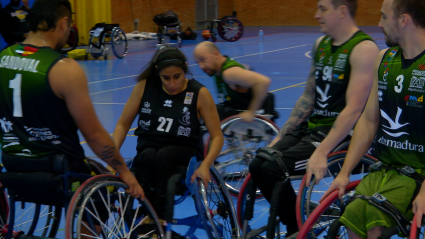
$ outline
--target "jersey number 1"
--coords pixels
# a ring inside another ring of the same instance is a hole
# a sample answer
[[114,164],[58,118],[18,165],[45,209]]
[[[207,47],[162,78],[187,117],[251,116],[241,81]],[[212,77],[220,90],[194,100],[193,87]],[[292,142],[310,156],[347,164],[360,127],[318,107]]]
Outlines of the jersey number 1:
[[22,74],[16,74],[15,78],[9,82],[9,88],[12,88],[13,90],[13,116],[16,117],[23,117],[22,109],[21,94],[21,90]]

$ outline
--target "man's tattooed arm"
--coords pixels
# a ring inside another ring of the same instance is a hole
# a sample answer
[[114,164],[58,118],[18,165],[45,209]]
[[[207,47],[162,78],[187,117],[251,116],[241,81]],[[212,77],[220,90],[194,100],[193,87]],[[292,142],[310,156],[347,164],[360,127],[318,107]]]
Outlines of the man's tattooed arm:
[[289,118],[286,122],[282,127],[279,133],[280,139],[286,134],[298,128],[299,128],[300,124],[305,121],[309,118],[313,111],[315,99],[315,85],[316,87],[315,81],[316,75],[315,77],[314,60],[311,67],[310,72],[306,85],[304,92],[301,97],[297,101],[295,106],[293,109]]
[[116,157],[118,155],[115,147],[107,145],[106,147],[105,145],[101,153],[101,159],[103,160],[115,170],[116,170],[121,166],[123,165],[123,161]]

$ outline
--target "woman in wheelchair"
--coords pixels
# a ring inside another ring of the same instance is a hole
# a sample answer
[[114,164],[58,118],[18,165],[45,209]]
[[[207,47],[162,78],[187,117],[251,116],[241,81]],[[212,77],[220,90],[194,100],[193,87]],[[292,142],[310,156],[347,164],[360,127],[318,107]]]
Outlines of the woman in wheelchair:
[[211,148],[200,166],[193,174],[192,181],[197,177],[201,177],[207,186],[210,177],[209,168],[219,153],[223,144],[223,137],[220,127],[219,117],[212,97],[207,88],[194,79],[187,79],[188,68],[186,56],[177,48],[166,46],[159,49],[138,78],[138,82],[128,100],[114,130],[113,139],[117,146],[121,147],[130,128],[137,115],[139,115],[138,126],[135,133],[138,137],[137,148],[137,154],[134,158],[132,168],[141,183],[144,184],[146,196],[153,205],[159,217],[163,218],[166,203],[165,194],[166,184],[169,178],[175,173],[175,169],[179,166],[187,166],[191,158],[195,156],[200,160],[203,154],[203,148],[200,136],[200,124],[203,119],[212,137]]

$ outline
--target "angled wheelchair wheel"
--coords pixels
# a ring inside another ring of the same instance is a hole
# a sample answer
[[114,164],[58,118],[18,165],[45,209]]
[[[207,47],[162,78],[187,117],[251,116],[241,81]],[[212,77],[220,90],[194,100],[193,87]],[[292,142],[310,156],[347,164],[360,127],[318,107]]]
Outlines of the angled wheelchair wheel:
[[239,40],[242,37],[244,28],[242,23],[238,18],[231,16],[227,16],[222,18],[221,22],[219,22],[217,29],[218,33],[222,39],[232,42]]
[[[310,184],[310,187],[306,187],[306,174],[301,183],[298,191],[296,208],[297,210],[297,220],[299,228],[303,225],[312,212],[317,206],[319,204],[319,200],[327,190],[341,169],[345,159],[346,151],[331,153],[328,158],[328,172],[317,186],[314,178]],[[369,166],[378,160],[369,155],[364,155],[357,166],[353,171],[349,179],[352,181],[362,178],[367,175]]]
[[238,225],[235,211],[232,200],[229,193],[224,185],[223,179],[218,174],[214,168],[211,168],[211,179],[207,187],[199,177],[195,186],[195,196],[197,211],[200,213],[202,222],[205,230],[209,238],[240,238],[240,230]]
[[112,30],[111,37],[111,45],[113,52],[116,57],[120,59],[124,57],[127,54],[128,46],[127,38],[123,30],[119,28],[115,28]]
[[[347,229],[343,226],[333,227],[332,223],[336,222],[339,218],[341,209],[340,204],[340,200],[338,200],[338,190],[335,190],[324,199],[316,209],[312,212],[310,216],[300,230],[297,238],[322,238],[328,235],[333,235],[332,238],[348,238]],[[355,190],[355,187],[359,184],[361,180],[357,180],[350,183],[349,184],[346,189],[346,193]]]
[[106,34],[102,34],[98,37],[94,37],[93,35],[90,35],[90,38],[88,47],[88,51],[90,54],[94,59],[98,59],[100,57],[104,56],[104,52],[106,51],[105,46]]
[[[261,147],[266,147],[274,138],[278,134],[279,130],[275,123],[264,117],[256,115],[253,121],[249,123],[243,122],[241,117],[233,116],[223,120],[221,123],[221,127],[224,137],[224,144],[222,150],[215,161],[214,166],[225,181],[227,187],[231,195],[237,196],[245,178],[249,171],[248,167],[250,163],[254,158],[256,154],[256,150]],[[205,153],[207,152],[210,143],[210,139],[207,140]]]
[[[9,239],[11,238],[15,238],[19,235],[35,236],[53,238],[56,236],[59,226],[62,213],[62,207],[51,206],[29,203],[14,202],[14,200],[10,198],[9,202],[3,202],[7,196],[3,192],[1,196],[2,212],[0,226],[0,237]],[[6,210],[6,205],[8,205],[7,213],[5,214],[2,210]],[[6,214],[8,214],[8,217],[5,221]]]
[[117,177],[109,175],[99,175],[88,180],[83,184],[79,188],[75,193],[68,209],[66,220],[66,238],[123,238],[164,238],[164,232],[159,220],[151,205],[147,199],[141,201],[132,197],[124,191],[129,188]]
[[[262,238],[266,237],[267,224],[268,222],[270,208],[270,204],[265,198],[261,196],[257,196],[255,199],[254,206],[251,219],[245,219],[245,215],[247,204],[247,200],[249,200],[250,196],[248,196],[248,186],[252,175],[248,174],[241,188],[240,192],[238,196],[237,207],[237,213],[238,223],[242,231],[243,239],[256,238]],[[290,182],[294,188],[298,188],[302,178],[302,176],[290,176]],[[280,236],[282,236],[287,233],[282,231]],[[279,223],[279,221],[276,222]]]
[[72,26],[70,30],[70,35],[69,35],[67,43],[66,42],[65,46],[59,51],[63,54],[67,53],[72,50],[73,50],[78,46],[79,40],[78,32],[74,25]]

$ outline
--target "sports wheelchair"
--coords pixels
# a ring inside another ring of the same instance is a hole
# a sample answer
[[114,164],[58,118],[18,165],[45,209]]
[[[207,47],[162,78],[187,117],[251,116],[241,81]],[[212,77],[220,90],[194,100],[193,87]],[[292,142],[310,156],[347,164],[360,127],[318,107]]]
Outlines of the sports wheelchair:
[[[359,198],[367,201],[372,205],[390,215],[395,221],[397,225],[384,229],[384,230],[379,238],[384,239],[390,238],[394,235],[398,234],[403,237],[418,238],[423,238],[424,229],[418,229],[415,216],[412,223],[404,216],[383,196],[377,193],[371,196],[367,196],[354,194],[354,190],[361,180],[356,180],[349,183],[342,200],[338,199],[339,190],[336,190],[329,194],[311,214],[302,227],[296,239],[307,238],[315,238],[319,237],[332,238],[348,238],[347,230],[338,219],[342,214],[345,206],[353,200]],[[415,172],[411,167],[404,167],[399,169],[391,168],[400,174],[411,177],[420,185],[423,181],[424,177]],[[388,167],[382,167],[382,163],[379,161],[369,167],[372,171],[381,168],[390,168]],[[373,158],[370,156],[366,155],[365,157]]]
[[[213,166],[210,170],[211,178],[207,186],[200,178],[196,179],[194,183],[191,183],[191,177],[201,162],[197,162],[196,157],[192,157],[188,167],[176,167],[174,176],[173,174],[168,181],[165,194],[166,200],[166,209],[164,214],[166,239],[172,238],[173,233],[172,228],[175,226],[185,226],[190,227],[182,234],[186,238],[196,238],[200,234],[205,233],[208,238],[240,238],[240,230],[236,220],[236,215],[232,200],[222,179]],[[186,211],[184,218],[178,218],[179,207],[174,206],[186,201],[184,200],[190,196],[193,198],[196,211],[196,215],[188,216]],[[145,191],[150,190],[155,191],[155,189],[151,188],[146,181],[138,177]],[[197,229],[203,230],[198,233]]]
[[242,37],[244,28],[242,23],[236,16],[236,12],[234,11],[232,16],[227,16],[223,17],[220,19],[212,20],[210,26],[210,32],[212,41],[215,42],[217,41],[217,35],[213,30],[213,29],[217,23],[217,30],[218,34],[222,39],[226,41],[233,42],[238,40]]
[[[238,221],[242,229],[243,234],[242,238],[254,238],[260,235],[270,238],[274,238],[278,235],[284,234],[280,230],[279,218],[277,218],[277,205],[271,205],[263,198],[259,192],[255,192],[252,181],[249,174],[243,184],[238,199],[237,207]],[[338,151],[339,149],[346,148],[349,142],[344,142],[336,148],[334,153],[330,154],[328,158],[328,172],[318,185],[315,185],[314,179],[309,188],[305,186],[306,175],[298,175],[290,176],[283,181],[276,184],[272,198],[272,202],[277,203],[279,191],[285,183],[291,183],[293,188],[298,188],[296,210],[297,220],[299,227],[308,217],[313,209],[317,207],[319,200],[332,182],[341,168],[346,155],[346,151]],[[368,171],[368,166],[374,163],[375,159],[368,156],[364,156],[361,161],[353,172],[351,178],[362,178]],[[270,208],[276,209],[270,211]]]
[[105,60],[108,58],[109,44],[115,56],[120,59],[124,57],[127,54],[128,46],[127,38],[124,32],[119,26],[119,24],[113,24],[97,23],[90,31],[90,38],[88,46],[85,57],[86,61],[88,58],[88,54],[89,54],[96,59],[102,56]]
[[[138,238],[134,230],[143,222],[137,222],[132,219],[129,209],[138,208],[144,208],[142,214],[153,219],[154,230],[157,235],[164,235],[163,230],[155,213],[147,200],[135,200],[124,191],[128,188],[117,176],[105,174],[93,177],[88,174],[77,173],[69,171],[68,160],[62,155],[56,155],[37,158],[28,158],[3,154],[2,160],[8,171],[0,174],[0,181],[3,185],[0,200],[0,234],[2,238],[39,239],[56,238],[63,210],[66,212],[66,230],[65,238],[79,238],[83,236],[99,238]],[[18,207],[14,206],[18,201],[22,205]]]
[[[278,126],[272,121],[264,116],[256,115],[253,121],[249,123],[243,122],[241,117],[236,115],[224,119],[221,123],[221,127],[224,137],[224,144],[222,149],[214,163],[214,166],[224,180],[226,186],[231,194],[234,196],[238,195],[243,182],[249,171],[248,166],[254,158],[256,154],[256,150],[261,147],[266,147],[274,138],[278,134],[279,130]],[[208,152],[210,144],[210,139],[209,137],[205,144],[205,148],[204,152]]]
[[153,21],[158,25],[157,40],[157,47],[159,47],[163,45],[164,44],[165,36],[169,36],[171,40],[172,39],[177,40],[177,44],[179,48],[182,46],[181,30],[182,26],[177,14],[170,10],[169,10],[161,14],[157,14],[154,18]]

